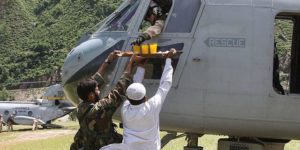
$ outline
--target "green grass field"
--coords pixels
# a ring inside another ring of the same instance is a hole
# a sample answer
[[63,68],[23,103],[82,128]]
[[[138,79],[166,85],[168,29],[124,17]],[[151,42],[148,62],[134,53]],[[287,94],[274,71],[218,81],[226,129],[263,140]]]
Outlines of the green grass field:
[[[70,145],[73,141],[73,137],[78,127],[77,122],[67,121],[69,122],[55,122],[65,127],[61,129],[46,129],[35,131],[31,131],[31,126],[14,126],[16,131],[12,132],[4,132],[0,133],[0,149],[3,150],[68,150]],[[184,145],[186,144],[185,135],[181,133],[175,133],[161,132],[162,144],[162,150],[182,150]],[[225,138],[225,136],[206,135],[201,138],[199,144],[204,147],[205,150],[217,150],[217,142],[219,138]],[[300,150],[300,142],[294,140],[287,144],[286,145],[284,150]],[[122,132],[122,129],[117,129],[121,132]]]

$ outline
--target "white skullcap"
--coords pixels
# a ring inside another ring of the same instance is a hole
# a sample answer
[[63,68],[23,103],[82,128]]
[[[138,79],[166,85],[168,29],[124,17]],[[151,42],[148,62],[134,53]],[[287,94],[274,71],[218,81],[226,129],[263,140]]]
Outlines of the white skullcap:
[[127,96],[130,100],[141,100],[145,97],[146,93],[146,90],[143,84],[139,83],[133,83],[127,88],[126,92]]

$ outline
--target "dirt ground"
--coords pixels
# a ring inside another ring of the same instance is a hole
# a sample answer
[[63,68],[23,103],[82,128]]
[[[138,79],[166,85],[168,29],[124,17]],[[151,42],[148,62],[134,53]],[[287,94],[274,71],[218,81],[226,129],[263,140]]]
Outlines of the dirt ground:
[[16,144],[20,142],[35,140],[39,139],[38,140],[50,138],[67,135],[75,134],[76,130],[62,129],[58,129],[60,130],[47,130],[27,131],[21,133],[17,135],[17,137],[15,139],[7,141],[0,141],[0,145],[3,146],[13,144],[11,143]]

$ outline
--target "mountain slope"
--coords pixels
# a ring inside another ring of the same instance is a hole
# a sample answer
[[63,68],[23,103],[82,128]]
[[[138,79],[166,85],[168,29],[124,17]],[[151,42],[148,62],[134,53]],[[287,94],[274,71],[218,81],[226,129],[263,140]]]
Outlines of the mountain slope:
[[1,7],[0,16],[0,87],[17,85],[19,82],[28,81],[45,80],[50,79],[53,75],[57,74],[59,75],[55,76],[59,78],[60,69],[66,56],[66,55],[80,37],[86,31],[111,13],[120,4],[121,0],[25,0],[3,0],[4,6]]

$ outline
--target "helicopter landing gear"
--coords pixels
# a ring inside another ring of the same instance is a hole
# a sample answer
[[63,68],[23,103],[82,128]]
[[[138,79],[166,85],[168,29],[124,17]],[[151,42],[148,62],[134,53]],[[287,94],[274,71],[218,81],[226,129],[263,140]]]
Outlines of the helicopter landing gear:
[[186,136],[187,146],[184,147],[184,150],[203,150],[203,147],[199,146],[198,145],[198,138],[202,136],[203,136],[203,134],[187,133],[186,133],[187,135]]
[[268,139],[250,138],[245,137],[239,138],[235,138],[230,137],[232,138],[223,138],[218,140],[218,150],[229,150],[234,149],[261,150],[284,150],[285,143],[286,144],[289,140]]

